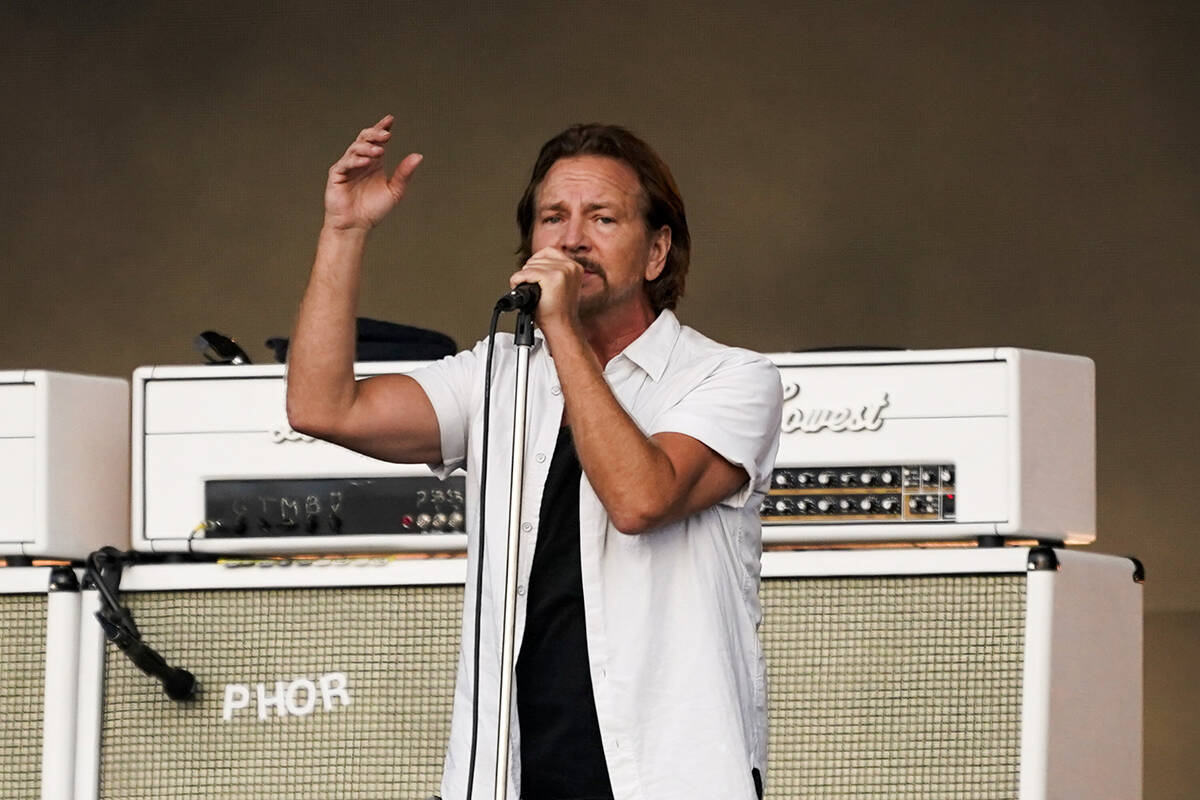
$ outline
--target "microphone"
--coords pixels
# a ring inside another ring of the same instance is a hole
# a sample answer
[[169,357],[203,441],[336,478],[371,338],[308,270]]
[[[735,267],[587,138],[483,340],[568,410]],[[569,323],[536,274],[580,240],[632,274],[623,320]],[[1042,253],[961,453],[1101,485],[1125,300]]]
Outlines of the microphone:
[[540,285],[535,283],[521,283],[503,296],[496,302],[496,309],[503,312],[518,310],[532,313],[540,298],[541,292]]

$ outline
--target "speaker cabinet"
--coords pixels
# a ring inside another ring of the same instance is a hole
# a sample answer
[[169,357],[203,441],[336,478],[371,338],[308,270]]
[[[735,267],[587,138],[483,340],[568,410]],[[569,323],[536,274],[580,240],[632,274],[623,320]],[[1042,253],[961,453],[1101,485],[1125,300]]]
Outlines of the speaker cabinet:
[[[768,665],[770,736],[766,797],[776,800],[803,798],[1135,798],[1141,795],[1141,597],[1133,563],[1126,559],[1043,548],[941,549],[775,552],[763,556],[763,640]],[[394,798],[424,800],[439,786],[458,649],[464,560],[434,558],[144,566],[126,569],[121,589],[143,635],[169,662],[196,674],[202,690],[192,703],[175,703],[110,645],[90,618],[95,592],[84,591],[76,800],[142,798]]]
[[865,798],[1007,800],[1134,798],[1141,797],[1141,731],[1142,637],[1140,567],[1127,559],[1046,548],[770,552],[764,559],[762,638],[768,663],[770,727],[767,796],[773,798]]
[[145,641],[174,666],[190,670],[200,683],[197,699],[176,703],[110,644],[90,617],[99,604],[95,590],[83,591],[78,798],[427,798],[438,789],[448,732],[459,635],[464,564],[463,559],[337,560],[219,564],[145,565],[126,568],[121,582],[122,602],[130,608]]
[[0,567],[0,617],[3,621],[4,636],[0,636],[0,675],[4,681],[0,697],[0,762],[5,777],[0,782],[0,800],[66,800],[71,797],[74,748],[78,629],[80,601],[76,576],[69,568],[29,567]]

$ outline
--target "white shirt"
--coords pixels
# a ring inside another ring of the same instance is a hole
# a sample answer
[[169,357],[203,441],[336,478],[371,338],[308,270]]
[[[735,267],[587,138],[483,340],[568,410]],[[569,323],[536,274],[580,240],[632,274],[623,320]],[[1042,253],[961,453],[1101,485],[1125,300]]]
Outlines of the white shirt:
[[[716,505],[686,519],[643,534],[626,536],[614,527],[584,474],[579,497],[581,563],[590,668],[603,747],[615,800],[754,800],[753,767],[765,773],[766,739],[765,661],[758,638],[761,532],[758,508],[766,491],[778,444],[782,401],[781,382],[775,366],[759,354],[720,345],[683,326],[670,311],[663,311],[648,330],[605,366],[604,375],[619,402],[647,436],[671,431],[694,437],[749,474],[749,484]],[[511,334],[497,335],[494,359],[485,541],[480,673],[480,712],[474,798],[493,797],[497,723],[516,356]],[[466,465],[468,499],[478,498],[486,341],[411,374],[431,400],[439,421],[443,464],[432,466],[441,476]],[[539,331],[530,355],[526,471],[523,493],[516,630],[518,654],[525,621],[525,597],[536,540],[542,492],[561,423],[564,402],[548,349]],[[465,798],[471,734],[472,654],[480,509],[468,502],[468,576],[451,733],[442,786],[444,800]],[[519,733],[514,699],[509,800],[519,799]]]

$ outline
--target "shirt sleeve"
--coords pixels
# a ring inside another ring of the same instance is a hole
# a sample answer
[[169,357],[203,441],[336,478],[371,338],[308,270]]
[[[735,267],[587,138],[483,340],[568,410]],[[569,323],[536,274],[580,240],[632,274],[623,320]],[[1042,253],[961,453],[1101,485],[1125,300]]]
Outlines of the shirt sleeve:
[[479,344],[475,348],[450,356],[408,373],[421,387],[432,404],[438,421],[442,459],[440,464],[429,464],[430,469],[442,479],[464,465],[467,457],[467,443],[473,414],[474,402],[479,375],[483,362]]
[[647,433],[651,435],[666,432],[682,433],[700,441],[731,463],[744,468],[749,477],[748,483],[737,492],[724,499],[721,503],[737,508],[744,506],[755,491],[766,493],[778,446],[782,408],[782,384],[777,368],[765,357],[743,350],[734,350],[735,355],[725,359],[695,382],[679,401],[657,416]]

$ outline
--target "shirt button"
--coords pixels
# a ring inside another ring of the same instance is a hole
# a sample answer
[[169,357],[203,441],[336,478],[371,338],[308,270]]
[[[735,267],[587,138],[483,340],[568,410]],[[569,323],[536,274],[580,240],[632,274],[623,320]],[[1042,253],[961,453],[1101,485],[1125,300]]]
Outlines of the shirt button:
[[526,587],[523,585],[519,585],[517,589],[517,593],[522,596],[524,596],[526,592]]
[[532,524],[529,522],[524,522],[521,527],[522,531],[527,532],[532,531]]
[[553,385],[550,392],[554,395],[558,395],[561,393],[561,389],[559,385]]
[[543,463],[546,461],[546,457],[545,453],[537,453],[535,458],[538,463]]

